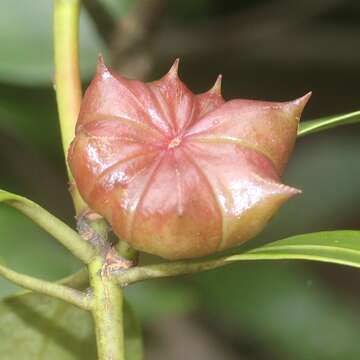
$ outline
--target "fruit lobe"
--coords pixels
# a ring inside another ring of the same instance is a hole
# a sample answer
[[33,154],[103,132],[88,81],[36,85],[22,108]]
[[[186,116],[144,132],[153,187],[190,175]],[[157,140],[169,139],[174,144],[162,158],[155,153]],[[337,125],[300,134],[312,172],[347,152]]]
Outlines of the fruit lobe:
[[160,80],[148,83],[127,79],[107,68],[100,57],[96,74],[85,94],[76,128],[76,135],[69,151],[69,163],[81,195],[93,210],[104,216],[112,226],[115,234],[136,249],[170,259],[190,258],[204,256],[241,243],[255,236],[265,225],[283,203],[299,191],[280,183],[280,177],[283,172],[295,142],[300,115],[311,94],[290,102],[268,102],[238,99],[225,102],[221,94],[221,76],[209,91],[198,95],[193,94],[178,77],[176,61],[168,73]]

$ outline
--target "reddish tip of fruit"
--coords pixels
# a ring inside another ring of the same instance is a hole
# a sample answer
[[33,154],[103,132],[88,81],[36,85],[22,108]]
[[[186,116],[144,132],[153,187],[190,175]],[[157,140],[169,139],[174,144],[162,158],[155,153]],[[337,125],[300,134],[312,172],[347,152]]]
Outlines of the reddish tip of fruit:
[[111,77],[112,76],[110,71],[106,65],[102,54],[99,54],[97,59],[97,63],[96,74],[105,80],[106,79]]
[[176,58],[173,64],[170,69],[166,75],[166,77],[171,78],[178,78],[178,71],[180,58]]
[[221,90],[222,80],[222,76],[223,75],[219,74],[213,86],[209,91],[210,92],[221,96]]
[[312,94],[312,92],[310,91],[301,97],[287,103],[291,109],[292,109],[295,111],[296,115],[295,115],[297,120],[299,121],[304,108],[308,102]]

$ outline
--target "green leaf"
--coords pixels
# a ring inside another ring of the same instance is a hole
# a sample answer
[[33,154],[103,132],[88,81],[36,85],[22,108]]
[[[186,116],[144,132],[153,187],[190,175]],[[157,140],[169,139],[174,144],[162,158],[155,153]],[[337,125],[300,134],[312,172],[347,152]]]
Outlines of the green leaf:
[[324,117],[319,119],[307,121],[300,123],[298,131],[298,137],[324,130],[342,125],[354,124],[360,121],[360,111],[356,111],[350,113],[332,116]]
[[[44,0],[23,0],[19,2],[15,2],[11,0],[0,0],[0,40],[1,46],[0,69],[0,81],[22,84],[50,84],[52,80],[53,67],[52,44],[52,1]],[[92,24],[86,13],[82,11],[80,25],[80,62],[83,77],[87,77],[94,71],[97,54],[104,51],[104,47],[96,33]]]
[[[47,359],[58,360],[97,360],[96,343],[93,328],[93,323],[90,314],[64,302],[38,294],[31,293],[23,295],[11,297],[0,302],[0,359],[5,360],[21,359],[32,360],[43,360]],[[129,304],[126,301],[124,306],[125,350],[127,360],[142,360],[142,344],[140,326]]]
[[343,230],[337,231],[330,231],[311,233],[294,236],[271,243],[241,254],[229,256],[224,258],[225,261],[249,260],[280,260],[287,259],[312,260],[340,264],[356,267],[360,267],[360,231]]

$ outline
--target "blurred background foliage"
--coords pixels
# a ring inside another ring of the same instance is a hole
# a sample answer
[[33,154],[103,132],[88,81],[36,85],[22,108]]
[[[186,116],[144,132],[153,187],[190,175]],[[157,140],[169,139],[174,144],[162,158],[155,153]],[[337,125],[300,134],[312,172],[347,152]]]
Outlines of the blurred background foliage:
[[[274,100],[291,100],[312,89],[313,96],[303,116],[305,120],[359,109],[360,51],[358,44],[360,36],[360,3],[356,0],[226,0],[221,2],[214,0],[85,0],[81,21],[81,64],[84,87],[93,73],[98,52],[104,53],[108,63],[131,77],[153,79],[165,73],[176,56],[181,58],[180,76],[198,93],[210,87],[219,72],[224,75],[223,90],[225,98],[241,97]],[[300,262],[240,263],[206,273],[163,281],[156,281],[135,285],[127,289],[127,295],[143,321],[147,359],[358,359],[360,355],[360,283],[358,270],[332,265]],[[0,6],[0,187],[26,196],[39,203],[73,226],[74,222],[70,199],[68,195],[58,127],[52,78],[52,5],[50,0],[1,0]],[[350,126],[313,135],[299,140],[284,180],[288,184],[303,190],[303,194],[285,205],[265,231],[247,247],[295,234],[332,229],[360,229],[360,193],[360,126]],[[14,210],[0,204],[0,254],[2,261],[14,269],[48,279],[58,279],[79,269],[79,263],[46,234]],[[18,289],[1,279],[0,292],[2,297],[14,293]],[[155,259],[143,256],[142,261],[147,262]]]

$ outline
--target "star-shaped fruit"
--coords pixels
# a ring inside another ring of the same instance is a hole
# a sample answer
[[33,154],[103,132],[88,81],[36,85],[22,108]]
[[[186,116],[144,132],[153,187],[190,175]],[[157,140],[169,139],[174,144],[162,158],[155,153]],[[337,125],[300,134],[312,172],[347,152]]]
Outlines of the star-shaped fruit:
[[148,83],[127,79],[116,72],[108,69],[100,57],[96,74],[85,94],[76,128],[76,135],[69,152],[69,163],[79,191],[91,208],[107,219],[116,235],[136,249],[170,259],[190,258],[204,256],[244,242],[258,234],[283,203],[300,191],[281,184],[280,179],[294,145],[301,113],[311,94],[290,102],[269,102],[237,99],[225,102],[220,91],[221,76],[209,91],[194,95],[178,77],[178,60],[162,79]]

